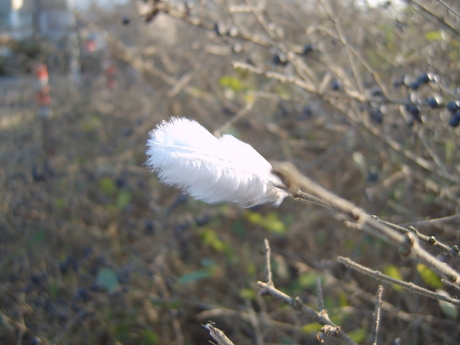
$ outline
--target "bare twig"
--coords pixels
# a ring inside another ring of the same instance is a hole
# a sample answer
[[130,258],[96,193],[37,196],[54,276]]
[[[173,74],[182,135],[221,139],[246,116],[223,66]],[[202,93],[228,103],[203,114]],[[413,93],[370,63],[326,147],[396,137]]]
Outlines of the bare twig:
[[271,265],[271,251],[268,239],[264,239],[264,248],[266,265],[267,283],[268,284],[273,286],[272,274]]
[[417,10],[421,13],[426,15],[430,18],[437,22],[440,25],[445,28],[451,33],[458,39],[460,39],[460,31],[458,30],[448,23],[442,18],[429,9],[423,5],[414,0],[408,0],[406,1],[410,4]]
[[322,291],[321,281],[320,277],[317,277],[316,280],[316,292],[318,300],[318,308],[321,312],[324,311],[325,311],[323,294]]
[[447,9],[454,15],[459,18],[460,18],[460,14],[457,12],[450,6],[443,1],[445,0],[438,0],[436,1]]
[[453,282],[460,283],[460,274],[445,263],[440,261],[426,251],[420,246],[416,237],[410,233],[403,235],[391,228],[377,221],[363,210],[352,203],[339,197],[317,184],[307,177],[299,173],[297,169],[290,163],[284,162],[282,163],[276,162],[272,164],[274,173],[278,175],[284,183],[290,193],[295,196],[299,189],[311,194],[321,199],[332,207],[338,213],[344,218],[345,224],[358,224],[365,230],[395,245],[399,246],[402,254],[407,256],[411,255],[418,260],[428,266],[442,276]]
[[129,48],[125,45],[116,37],[103,29],[94,23],[87,20],[82,16],[77,17],[86,25],[93,30],[103,32],[105,33],[105,37],[113,52],[119,59],[127,63],[141,73],[158,78],[173,88],[169,93],[172,96],[176,95],[178,88],[193,97],[214,105],[216,104],[216,100],[214,96],[209,94],[208,93],[193,86],[187,85],[189,77],[186,74],[185,79],[179,80],[174,77],[167,74],[150,63],[146,63]]
[[373,325],[371,333],[372,338],[371,343],[373,345],[377,345],[378,335],[380,320],[380,314],[381,312],[382,302],[383,286],[379,285],[376,295],[375,306],[373,318]]
[[[308,307],[301,301],[299,297],[293,298],[282,292],[271,285],[260,281],[256,283],[261,295],[268,295],[292,307],[303,314],[312,317],[317,322],[322,325],[327,325],[335,328],[339,327],[328,318],[327,313],[318,312],[313,309]],[[356,344],[346,333],[341,330],[333,335],[341,340],[346,344],[350,345],[352,344]]]
[[207,324],[202,326],[205,328],[209,331],[212,338],[216,341],[218,345],[234,345],[232,341],[224,334],[224,332],[219,329],[215,327],[210,323]]
[[407,228],[390,222],[379,219],[376,215],[371,216],[376,220],[394,229],[403,234],[412,233],[420,240],[431,246],[437,247],[443,252],[447,254],[452,257],[460,258],[460,252],[458,246],[454,246],[450,247],[440,242],[433,236],[424,235],[417,230],[414,226],[410,225]]
[[400,225],[403,226],[408,226],[410,225],[414,227],[418,227],[426,225],[431,225],[435,223],[447,222],[460,219],[460,213],[455,215],[437,218],[430,219],[421,221],[410,222],[402,224]]
[[354,269],[360,272],[368,275],[376,279],[398,285],[408,290],[425,296],[431,298],[444,301],[455,305],[460,306],[460,300],[454,298],[450,298],[421,287],[413,283],[399,280],[383,274],[380,271],[372,270],[355,262],[348,258],[342,257],[338,257],[338,261],[344,264],[349,267]]

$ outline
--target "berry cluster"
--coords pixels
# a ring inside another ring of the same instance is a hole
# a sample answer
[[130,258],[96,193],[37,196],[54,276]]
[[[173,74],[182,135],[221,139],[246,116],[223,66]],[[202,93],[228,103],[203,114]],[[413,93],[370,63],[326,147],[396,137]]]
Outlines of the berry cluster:
[[458,101],[451,101],[447,103],[446,107],[449,112],[451,115],[451,117],[449,121],[449,125],[454,128],[459,126],[460,124],[460,100],[456,100]]

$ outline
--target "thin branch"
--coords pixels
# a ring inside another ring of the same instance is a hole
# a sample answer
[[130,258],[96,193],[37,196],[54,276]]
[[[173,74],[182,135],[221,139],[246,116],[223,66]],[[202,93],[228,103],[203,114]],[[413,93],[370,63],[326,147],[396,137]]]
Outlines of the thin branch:
[[207,324],[202,326],[205,328],[209,331],[212,338],[216,341],[218,345],[234,345],[232,341],[224,334],[224,332],[219,329],[215,327],[210,323]]
[[266,264],[267,284],[274,286],[272,278],[271,261],[271,251],[268,239],[265,238],[264,241],[264,248],[265,258]]
[[353,269],[370,276],[378,280],[398,285],[412,292],[414,292],[430,298],[444,301],[455,305],[460,307],[460,300],[442,295],[421,287],[413,283],[399,280],[383,274],[379,271],[373,270],[359,264],[355,262],[348,258],[342,257],[338,257],[338,261]]
[[382,303],[383,286],[379,285],[376,295],[375,306],[373,318],[373,325],[371,333],[372,338],[371,343],[373,345],[377,345],[379,327],[380,323],[380,315],[383,301]]
[[418,227],[426,225],[431,225],[436,223],[447,222],[460,219],[460,213],[455,215],[443,217],[420,221],[410,222],[402,224],[400,225],[403,226],[407,226],[412,225],[410,226]]
[[439,3],[447,9],[454,15],[459,18],[460,18],[460,14],[453,9],[452,7],[447,4],[442,0],[437,0],[438,4]]
[[376,215],[371,216],[377,221],[382,223],[394,229],[403,234],[412,233],[420,240],[431,246],[437,247],[443,252],[447,254],[452,257],[460,258],[460,252],[458,246],[454,246],[450,247],[443,243],[438,241],[434,236],[425,235],[421,233],[413,226],[409,225],[407,228],[390,222],[379,219]]
[[93,30],[105,33],[105,37],[113,52],[119,59],[125,62],[135,69],[143,74],[149,75],[158,78],[173,88],[169,93],[174,96],[179,85],[182,91],[193,97],[201,100],[213,105],[216,105],[217,102],[214,96],[204,91],[192,86],[188,85],[189,80],[185,79],[186,83],[184,83],[174,77],[167,74],[150,63],[147,63],[134,53],[132,49],[123,44],[117,37],[106,31],[94,23],[87,20],[82,16],[78,15],[80,21]]
[[316,280],[316,292],[318,300],[318,308],[321,312],[324,311],[325,311],[323,294],[322,291],[321,281],[320,277],[317,277]]
[[425,14],[436,21],[439,24],[445,28],[453,34],[458,39],[460,39],[460,31],[459,31],[448,23],[442,18],[426,7],[422,5],[414,0],[407,0],[408,3],[412,5],[415,9],[424,14]]
[[[293,298],[284,293],[277,289],[273,286],[269,284],[260,281],[256,283],[259,289],[259,293],[263,296],[267,295],[284,303],[290,306],[304,315],[312,317],[315,321],[322,325],[326,325],[338,328],[324,313],[315,311],[314,309],[308,307],[301,301],[299,297]],[[333,335],[348,345],[356,344],[346,333],[341,330],[336,334]]]
[[317,184],[307,177],[299,173],[295,166],[287,162],[275,162],[272,164],[274,173],[279,176],[291,194],[295,195],[299,189],[321,199],[332,207],[338,213],[342,216],[345,224],[351,223],[352,224],[357,223],[365,230],[399,247],[402,255],[412,256],[452,282],[460,283],[460,274],[451,267],[445,263],[440,261],[426,251],[420,246],[416,237],[410,233],[403,235],[391,228],[377,221],[363,210],[347,200],[341,198]]
[[332,22],[336,31],[338,35],[339,40],[345,48],[346,53],[348,61],[355,79],[355,84],[360,93],[363,93],[363,85],[358,71],[350,50],[350,44],[346,41],[345,36],[342,29],[340,24],[336,16],[331,13],[329,6],[325,0],[320,1],[325,12],[330,21]]

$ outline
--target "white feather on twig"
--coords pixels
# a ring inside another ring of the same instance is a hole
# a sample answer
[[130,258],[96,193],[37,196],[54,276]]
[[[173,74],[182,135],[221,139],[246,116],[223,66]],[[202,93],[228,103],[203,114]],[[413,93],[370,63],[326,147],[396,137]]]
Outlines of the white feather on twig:
[[278,206],[289,193],[280,188],[282,184],[278,177],[271,173],[271,164],[248,144],[241,141],[231,135],[216,137],[194,120],[173,117],[168,122],[164,121],[151,131],[147,144],[147,166],[158,174],[159,180],[165,184],[178,187],[188,194],[197,199],[209,203],[232,202],[244,207],[271,202]]

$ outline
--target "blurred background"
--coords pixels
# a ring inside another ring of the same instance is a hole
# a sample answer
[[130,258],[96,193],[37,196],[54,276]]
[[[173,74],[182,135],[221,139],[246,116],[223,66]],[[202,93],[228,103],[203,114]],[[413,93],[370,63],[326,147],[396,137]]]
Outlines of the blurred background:
[[[332,320],[359,344],[369,343],[377,281],[345,268],[336,258],[343,255],[373,269],[448,295],[458,295],[427,267],[398,254],[398,249],[359,230],[350,230],[325,209],[288,198],[277,209],[268,204],[244,210],[232,204],[206,205],[161,184],[144,166],[147,135],[161,120],[177,115],[195,119],[211,131],[227,132],[250,144],[270,161],[287,160],[320,184],[383,219],[402,225],[459,214],[460,135],[460,4],[455,0],[368,1],[364,0],[185,0],[118,0],[0,0],[0,344],[207,344],[211,338],[202,325],[212,320],[236,344],[315,344],[321,325],[268,297],[257,296],[256,281],[265,280],[264,237],[271,242],[275,286],[291,296],[297,296],[317,310],[316,277],[321,278],[326,307]],[[457,309],[391,285],[385,285],[379,344],[457,344],[460,334]],[[459,243],[460,218],[452,217],[445,221],[416,223],[418,230],[451,246]],[[458,259],[426,246],[434,256],[458,269]],[[328,338],[326,344],[338,343]]]

